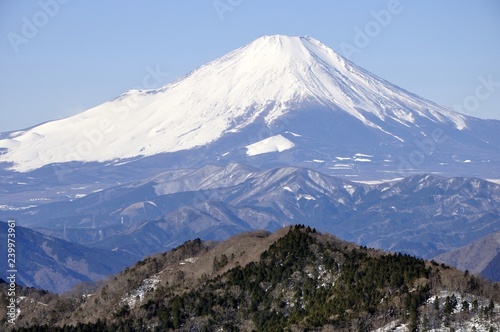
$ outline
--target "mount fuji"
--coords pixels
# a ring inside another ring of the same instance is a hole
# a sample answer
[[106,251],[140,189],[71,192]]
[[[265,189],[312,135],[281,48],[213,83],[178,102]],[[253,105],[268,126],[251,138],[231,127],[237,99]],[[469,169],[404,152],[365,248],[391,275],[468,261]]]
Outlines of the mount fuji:
[[71,165],[72,169],[109,168],[106,172],[121,169],[139,169],[143,170],[183,166],[188,167],[239,162],[263,168],[290,165],[320,169],[327,174],[354,176],[361,178],[391,178],[426,172],[458,176],[498,177],[500,158],[500,121],[478,119],[457,113],[419,97],[392,84],[357,66],[314,38],[272,35],[259,38],[247,45],[202,66],[177,81],[155,90],[131,90],[112,100],[71,117],[46,123],[24,130],[0,134],[0,168],[5,171],[30,172],[52,165]]

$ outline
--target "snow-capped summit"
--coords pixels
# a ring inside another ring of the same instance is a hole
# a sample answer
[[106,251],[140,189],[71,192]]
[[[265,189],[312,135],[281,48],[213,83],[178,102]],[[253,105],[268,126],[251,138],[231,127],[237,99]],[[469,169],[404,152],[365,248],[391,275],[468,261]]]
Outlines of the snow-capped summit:
[[[409,138],[428,136],[431,132],[420,134],[425,126],[445,127],[460,131],[468,128],[469,118],[444,108],[401,89],[353,64],[320,42],[310,37],[293,37],[281,35],[262,36],[247,45],[198,68],[183,78],[156,90],[131,90],[117,98],[74,116],[46,123],[21,132],[12,133],[8,138],[0,140],[0,162],[10,162],[13,170],[28,171],[48,164],[72,161],[106,161],[187,150],[217,142],[225,137],[248,130],[250,125],[259,127],[260,136],[241,142],[234,140],[228,150],[247,147],[269,137],[284,134],[280,132],[263,133],[265,128],[272,130],[274,124],[286,118],[287,124],[295,128],[292,117],[306,111],[311,123],[320,122],[326,109],[331,123],[340,125],[346,116],[354,132],[370,131],[370,137],[402,144]],[[307,140],[307,129],[291,137],[285,137],[289,149],[298,146],[294,140],[302,134]],[[247,155],[256,155],[255,150]]]

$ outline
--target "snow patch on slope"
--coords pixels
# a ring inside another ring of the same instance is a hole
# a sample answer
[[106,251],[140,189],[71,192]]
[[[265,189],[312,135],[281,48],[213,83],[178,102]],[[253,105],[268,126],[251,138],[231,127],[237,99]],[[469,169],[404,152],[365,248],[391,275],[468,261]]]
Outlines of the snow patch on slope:
[[287,139],[281,135],[277,135],[270,137],[250,145],[246,146],[247,150],[247,156],[253,156],[266,153],[273,152],[281,152],[290,149],[294,147],[294,143]]
[[146,293],[150,291],[155,290],[157,285],[160,281],[159,275],[155,275],[150,278],[145,279],[139,287],[131,292],[121,299],[121,303],[128,304],[131,308],[135,307],[137,302],[142,302]]

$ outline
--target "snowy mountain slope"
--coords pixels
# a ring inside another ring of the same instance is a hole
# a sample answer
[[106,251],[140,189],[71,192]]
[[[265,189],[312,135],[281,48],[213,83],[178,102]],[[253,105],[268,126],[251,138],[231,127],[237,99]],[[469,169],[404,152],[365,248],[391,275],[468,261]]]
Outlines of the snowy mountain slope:
[[[29,171],[51,163],[61,163],[70,161],[101,162],[187,150],[204,147],[227,138],[232,142],[231,146],[223,145],[230,150],[237,150],[279,134],[287,127],[297,127],[295,121],[287,116],[293,114],[307,118],[314,124],[326,117],[329,128],[324,128],[335,140],[335,127],[348,127],[347,132],[355,133],[377,142],[385,140],[398,147],[418,138],[432,137],[433,128],[445,128],[449,136],[457,135],[460,142],[465,141],[462,132],[475,131],[469,124],[473,119],[443,108],[395,86],[351,63],[320,42],[310,37],[294,37],[274,35],[261,37],[249,44],[203,66],[177,81],[157,90],[131,90],[113,100],[71,117],[42,124],[24,131],[14,132],[0,140],[0,162],[8,163],[13,170]],[[281,136],[289,148],[306,144],[319,144],[310,137],[307,125],[301,121],[297,133]],[[255,137],[249,139],[245,129],[251,129]],[[234,158],[234,154],[220,150],[218,154],[228,154],[228,158]],[[489,151],[495,140],[484,143]],[[492,130],[500,126],[498,121],[492,125]]]

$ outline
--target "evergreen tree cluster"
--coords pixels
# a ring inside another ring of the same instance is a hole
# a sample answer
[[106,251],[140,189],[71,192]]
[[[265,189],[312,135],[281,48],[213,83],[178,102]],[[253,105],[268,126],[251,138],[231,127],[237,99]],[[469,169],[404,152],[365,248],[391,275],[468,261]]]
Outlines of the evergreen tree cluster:
[[[202,288],[174,296],[167,301],[163,298],[153,299],[141,306],[147,313],[147,319],[158,318],[158,330],[181,328],[195,322],[209,331],[221,326],[231,331],[251,322],[256,331],[280,331],[288,327],[317,328],[328,324],[338,328],[349,328],[353,320],[357,321],[356,329],[367,330],[372,327],[370,322],[382,315],[380,303],[386,302],[384,310],[390,311],[392,316],[417,319],[416,310],[427,298],[429,288],[426,283],[411,291],[417,279],[427,279],[429,273],[423,260],[400,254],[384,255],[372,255],[367,248],[347,250],[316,240],[314,229],[300,225],[294,227],[260,256],[260,260],[243,267],[237,266],[219,277],[207,281]],[[227,256],[214,259],[214,265],[218,270],[227,263]],[[396,301],[405,301],[405,311],[400,313],[397,309]],[[325,283],[326,274],[336,281]],[[324,271],[318,271],[317,266],[322,266]]]

